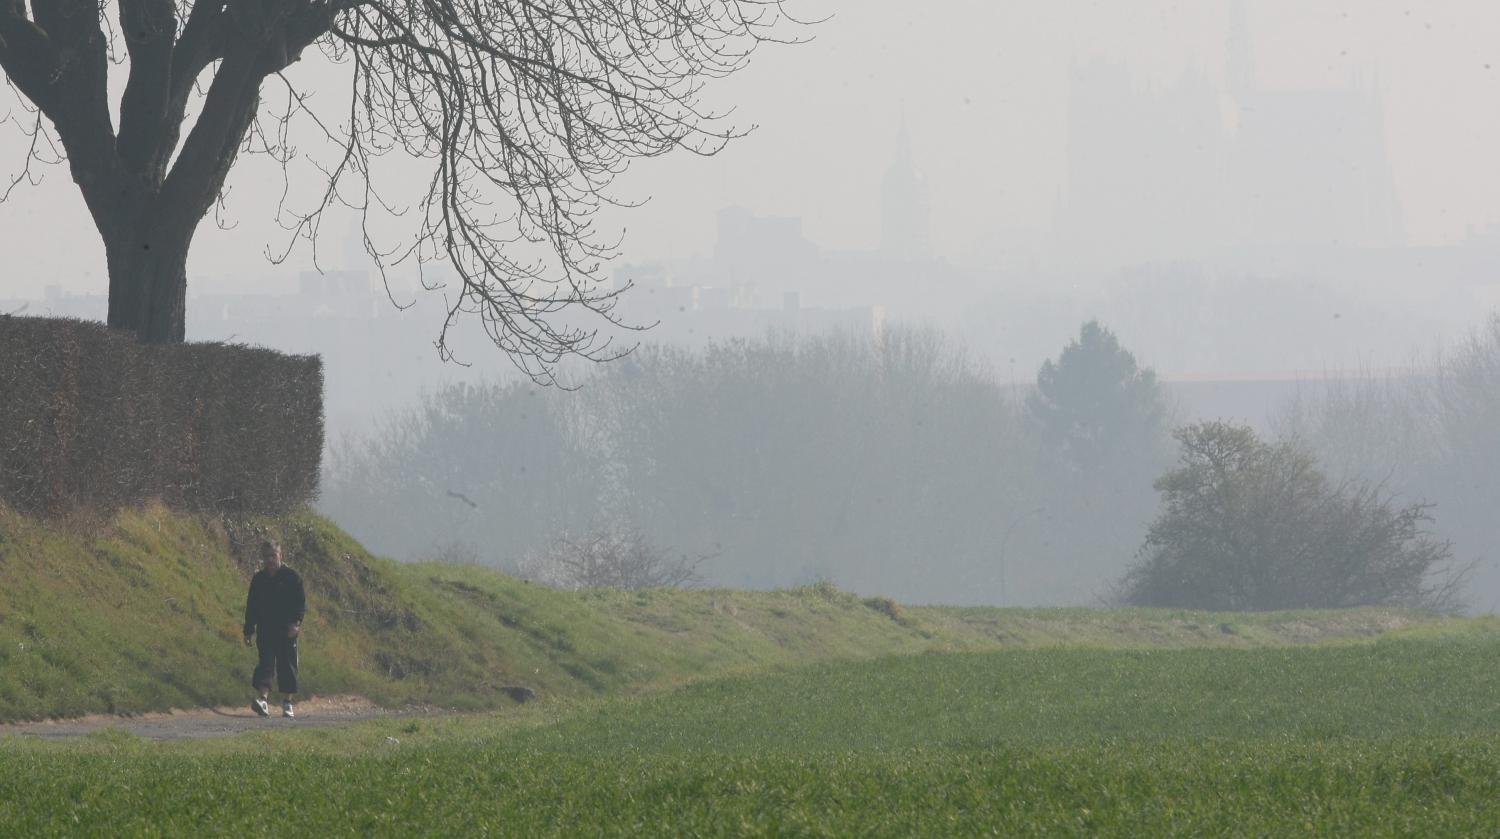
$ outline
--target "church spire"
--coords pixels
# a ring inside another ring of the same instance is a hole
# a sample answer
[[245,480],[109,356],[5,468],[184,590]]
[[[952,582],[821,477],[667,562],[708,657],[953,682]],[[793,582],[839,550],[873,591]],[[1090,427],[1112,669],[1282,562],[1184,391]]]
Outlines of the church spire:
[[882,214],[881,247],[888,255],[905,260],[924,259],[930,256],[930,211],[927,184],[915,165],[910,134],[904,112],[900,118],[896,142],[895,160],[887,170],[882,185]]
[[1242,96],[1254,90],[1255,80],[1254,54],[1245,0],[1230,0],[1227,58],[1227,72],[1230,91],[1234,96]]
[[911,140],[904,108],[899,118],[896,146],[896,165],[913,166],[912,157]]

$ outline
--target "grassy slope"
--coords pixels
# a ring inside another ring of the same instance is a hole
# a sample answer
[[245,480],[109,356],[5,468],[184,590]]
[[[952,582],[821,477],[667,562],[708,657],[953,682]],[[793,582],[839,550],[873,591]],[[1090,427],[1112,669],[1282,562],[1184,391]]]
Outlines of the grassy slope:
[[[387,705],[408,702],[475,708],[506,702],[499,687],[524,684],[545,695],[578,697],[672,684],[701,677],[840,658],[868,658],[902,653],[1068,645],[1104,647],[1209,646],[1247,647],[1362,638],[1396,629],[1444,633],[1487,630],[1487,622],[1439,621],[1391,610],[1224,616],[1180,612],[910,608],[864,601],[822,585],[780,592],[674,591],[569,593],[550,590],[480,568],[425,564],[403,565],[372,557],[331,524],[310,514],[259,524],[281,535],[291,564],[305,574],[312,598],[303,656],[308,685],[318,693],[361,693]],[[238,701],[244,695],[251,655],[238,638],[246,579],[253,568],[231,534],[251,527],[153,509],[123,512],[107,522],[51,526],[0,509],[0,719],[137,711]]]

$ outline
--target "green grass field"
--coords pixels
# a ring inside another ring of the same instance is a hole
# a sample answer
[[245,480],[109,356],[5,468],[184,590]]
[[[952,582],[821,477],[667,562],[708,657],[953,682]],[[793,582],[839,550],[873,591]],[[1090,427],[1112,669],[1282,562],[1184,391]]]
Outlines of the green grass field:
[[1035,650],[917,654],[714,679],[644,696],[556,701],[492,714],[380,722],[339,729],[276,732],[194,743],[155,743],[109,732],[69,743],[0,741],[0,831],[7,835],[246,833],[504,835],[1493,835],[1500,815],[1500,633],[1477,630],[1438,637],[1281,649]]

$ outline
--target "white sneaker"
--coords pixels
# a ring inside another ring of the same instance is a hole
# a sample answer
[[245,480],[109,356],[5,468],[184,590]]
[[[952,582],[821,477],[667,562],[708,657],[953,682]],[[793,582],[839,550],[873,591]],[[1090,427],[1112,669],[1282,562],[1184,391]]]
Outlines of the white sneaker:
[[270,713],[269,706],[266,700],[257,698],[253,700],[251,706],[253,711],[258,715],[262,717],[269,717]]
[[283,701],[282,706],[282,715],[286,718],[294,718],[295,715],[293,703],[289,701]]

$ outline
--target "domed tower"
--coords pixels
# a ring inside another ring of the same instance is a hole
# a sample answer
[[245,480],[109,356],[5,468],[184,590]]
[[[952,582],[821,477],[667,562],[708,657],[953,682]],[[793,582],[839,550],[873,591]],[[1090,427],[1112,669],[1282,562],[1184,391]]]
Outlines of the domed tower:
[[890,257],[905,260],[920,260],[930,257],[930,204],[928,188],[925,180],[914,164],[909,133],[903,117],[898,131],[896,159],[886,171],[882,185],[882,213],[881,250]]

